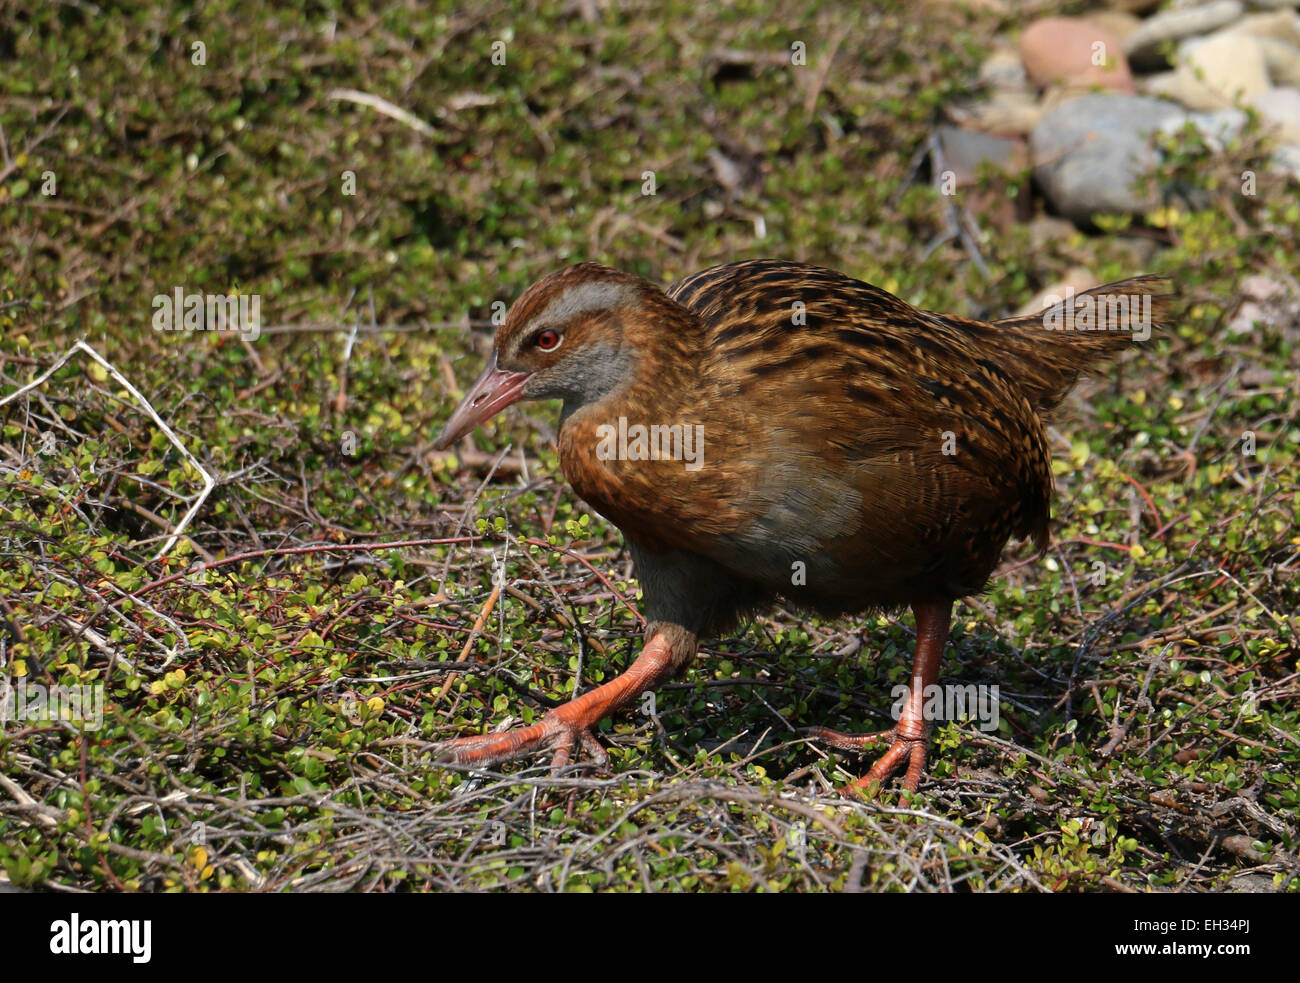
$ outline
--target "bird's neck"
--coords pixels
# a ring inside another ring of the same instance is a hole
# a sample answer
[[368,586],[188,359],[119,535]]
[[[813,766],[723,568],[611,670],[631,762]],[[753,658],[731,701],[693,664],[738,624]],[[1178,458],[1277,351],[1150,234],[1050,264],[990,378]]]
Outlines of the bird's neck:
[[624,320],[624,343],[634,355],[635,365],[621,385],[598,400],[567,410],[558,441],[561,469],[580,497],[622,530],[625,536],[647,548],[686,547],[671,538],[675,531],[707,527],[721,488],[703,486],[721,474],[705,447],[703,414],[703,326],[695,315],[660,293],[653,303]]
[[704,352],[704,327],[696,315],[666,296],[656,287],[650,287],[634,313],[624,317],[620,342],[583,365],[594,390],[602,394],[595,400],[564,399],[561,426],[576,418],[636,417],[646,424],[689,410],[698,392],[699,370]]
[[604,342],[591,346],[581,366],[581,378],[574,381],[573,387],[562,394],[561,426],[577,411],[604,403],[626,389],[636,373],[638,360],[635,351],[627,345]]

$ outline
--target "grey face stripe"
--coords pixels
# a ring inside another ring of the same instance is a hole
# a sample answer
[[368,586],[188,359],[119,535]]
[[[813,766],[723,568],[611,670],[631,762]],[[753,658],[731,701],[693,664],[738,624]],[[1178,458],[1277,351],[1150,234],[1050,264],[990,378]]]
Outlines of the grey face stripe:
[[605,280],[580,283],[571,287],[555,299],[540,313],[527,322],[528,332],[517,335],[512,341],[506,354],[510,357],[517,357],[526,341],[536,331],[545,327],[562,328],[571,317],[583,312],[613,309],[636,293],[637,284]]
[[568,289],[549,304],[538,316],[532,319],[533,325],[562,324],[578,313],[594,310],[611,309],[632,295],[638,289],[634,283],[595,280],[581,283]]

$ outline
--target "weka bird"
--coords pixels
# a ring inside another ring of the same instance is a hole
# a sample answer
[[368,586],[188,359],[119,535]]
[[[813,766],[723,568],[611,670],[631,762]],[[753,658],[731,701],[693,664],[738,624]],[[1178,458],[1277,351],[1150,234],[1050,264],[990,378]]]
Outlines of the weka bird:
[[[1047,330],[1040,315],[986,323],[920,310],[873,286],[825,268],[763,259],[715,267],[662,289],[644,279],[588,262],[543,277],[516,300],[497,334],[491,359],[436,441],[443,448],[520,399],[563,399],[558,445],[561,468],[579,496],[623,531],[644,593],[647,622],[643,650],[626,673],[547,713],[534,725],[442,743],[442,759],[482,767],[548,750],[561,767],[579,746],[600,762],[606,757],[592,730],[601,719],[687,666],[701,637],[717,636],[777,598],[829,614],[912,606],[918,626],[912,684],[894,729],[856,736],[814,727],[812,735],[838,748],[857,749],[879,741],[890,745],[853,792],[907,764],[904,786],[915,791],[923,772],[927,733],[923,689],[936,681],[955,599],[982,591],[1010,537],[1047,542],[1052,475],[1041,413],[1059,403],[1087,367],[1131,344],[1141,323],[1108,325],[1112,330]],[[1159,321],[1167,302],[1161,277],[1139,277],[1080,294],[1063,313],[1102,311],[1135,308]]]

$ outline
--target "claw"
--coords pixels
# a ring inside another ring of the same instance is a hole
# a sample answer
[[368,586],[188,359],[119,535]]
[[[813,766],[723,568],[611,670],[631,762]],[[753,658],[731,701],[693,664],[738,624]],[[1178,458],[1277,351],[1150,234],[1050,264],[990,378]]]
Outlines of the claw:
[[449,740],[434,746],[435,760],[477,767],[492,767],[515,759],[553,750],[552,772],[558,772],[569,764],[575,746],[580,746],[597,765],[604,765],[609,760],[606,751],[588,728],[565,719],[559,711],[550,711],[536,724],[517,728],[498,734],[476,735]]
[[595,767],[602,768],[608,764],[608,754],[604,747],[588,728],[561,725],[566,727],[552,760],[551,771],[553,775],[558,774],[569,766],[575,745],[580,745],[582,751]]
[[844,788],[843,793],[862,797],[870,783],[874,781],[882,783],[902,765],[904,759],[908,759],[908,768],[902,785],[908,792],[916,792],[924,769],[927,740],[924,732],[911,736],[900,734],[898,727],[883,731],[858,735],[847,734],[822,727],[813,727],[806,731],[808,736],[834,748],[846,750],[861,750],[868,745],[887,740],[891,746],[875,763],[868,773]]

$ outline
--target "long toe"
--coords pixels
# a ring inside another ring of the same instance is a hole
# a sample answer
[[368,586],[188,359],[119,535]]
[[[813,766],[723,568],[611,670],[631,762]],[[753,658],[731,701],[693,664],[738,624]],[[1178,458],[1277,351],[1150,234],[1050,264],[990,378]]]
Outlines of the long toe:
[[458,738],[439,743],[434,749],[436,760],[482,768],[495,766],[513,760],[552,752],[552,771],[559,771],[569,764],[576,748],[582,750],[600,766],[608,762],[607,754],[590,730],[551,712],[533,725],[515,728],[500,734],[477,735]]
[[444,762],[483,767],[489,767],[546,750],[550,736],[549,728],[540,723],[512,729],[503,733],[467,736],[442,742],[433,749],[436,759]]
[[864,734],[849,734],[818,726],[809,728],[804,731],[805,735],[831,747],[844,750],[858,750],[881,741],[893,741],[896,732],[894,728],[888,730]]
[[882,783],[894,773],[905,761],[909,764],[902,785],[908,792],[916,792],[923,774],[927,741],[924,737],[914,738],[895,736],[889,749],[876,762],[867,774],[845,788],[843,793],[861,797],[872,782]]

